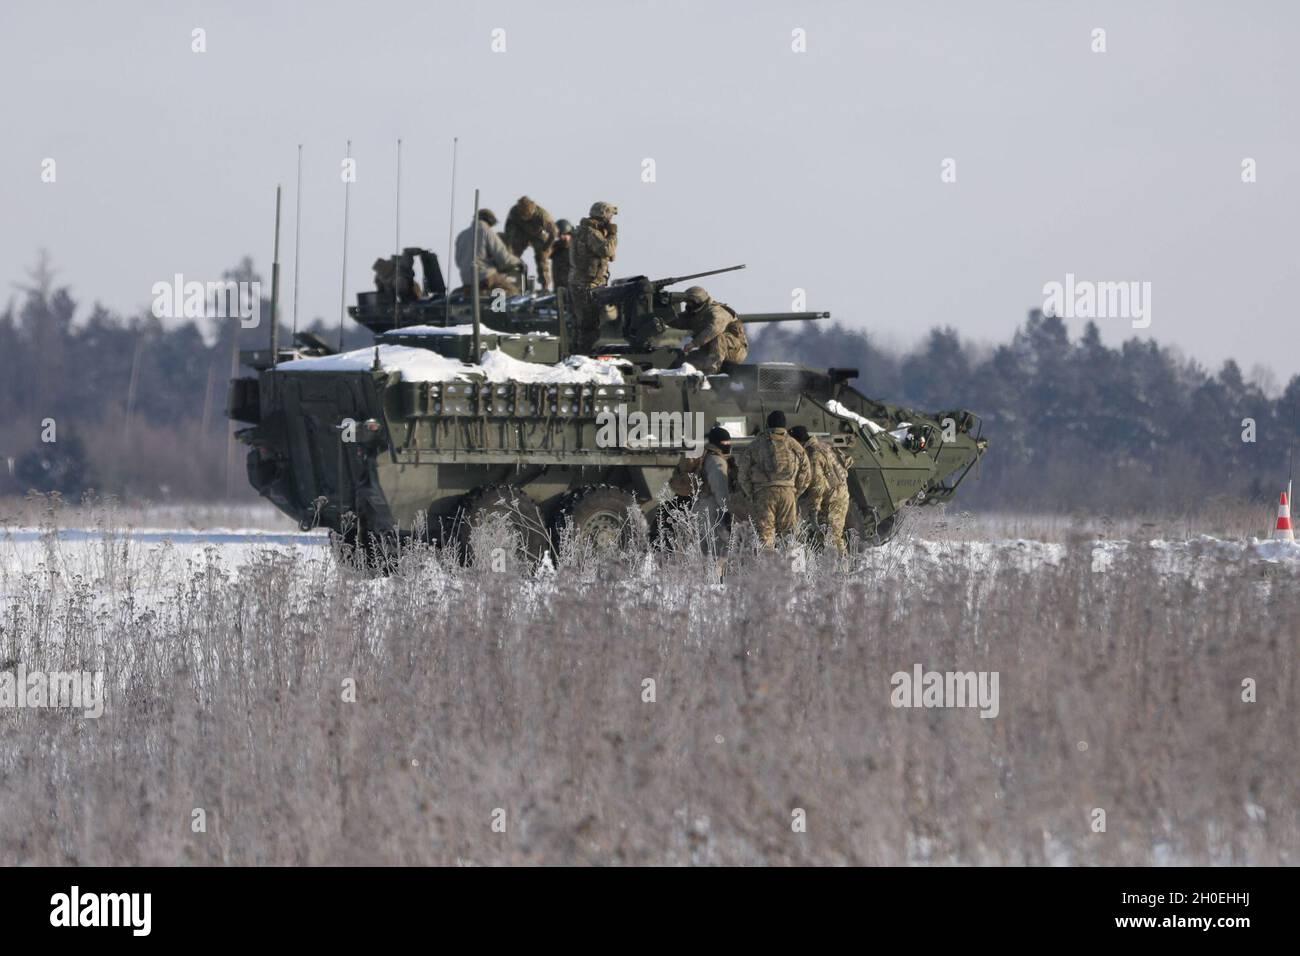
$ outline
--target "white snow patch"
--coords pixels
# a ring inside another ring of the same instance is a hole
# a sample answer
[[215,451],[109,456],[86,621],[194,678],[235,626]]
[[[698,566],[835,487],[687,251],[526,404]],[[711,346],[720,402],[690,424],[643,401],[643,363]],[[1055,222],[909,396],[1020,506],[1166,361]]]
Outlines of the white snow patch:
[[711,388],[708,377],[688,362],[675,369],[651,369],[642,373],[648,376],[671,377],[697,377],[703,380],[702,390],[706,390]]
[[[629,364],[621,360],[599,359],[574,355],[555,365],[527,362],[512,358],[499,350],[486,350],[480,364],[474,365],[440,355],[427,349],[408,346],[380,344],[377,348],[382,372],[399,372],[404,381],[421,382],[444,382],[479,379],[495,382],[518,381],[533,383],[583,383],[621,385],[625,382],[620,367]],[[367,371],[373,368],[376,347],[369,347],[335,355],[300,359],[280,364],[274,371],[311,372]]]
[[869,419],[858,414],[832,398],[825,403],[826,409],[833,414],[857,422],[861,427],[866,427],[871,434],[878,434],[884,431],[882,427]]
[[631,364],[623,360],[573,355],[554,365],[521,361],[510,356],[499,350],[485,351],[480,367],[489,382],[512,381],[551,384],[585,383],[615,385],[623,385],[625,380],[621,368]]

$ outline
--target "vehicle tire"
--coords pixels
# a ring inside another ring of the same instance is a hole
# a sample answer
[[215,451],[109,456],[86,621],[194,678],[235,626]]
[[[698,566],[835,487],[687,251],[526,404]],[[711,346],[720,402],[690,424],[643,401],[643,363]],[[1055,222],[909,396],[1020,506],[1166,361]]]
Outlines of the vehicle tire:
[[598,554],[616,554],[645,539],[647,525],[634,495],[630,492],[607,485],[595,485],[576,490],[564,496],[556,513],[552,526],[552,540],[558,543],[561,534],[567,526],[575,537],[589,541]]
[[[541,508],[527,493],[517,486],[505,485],[492,485],[467,494],[456,524],[457,540],[460,546],[462,558],[467,564],[476,564],[480,556],[474,554],[474,532],[488,522],[501,520],[512,533],[512,549],[530,568],[539,563],[550,550],[550,540]],[[490,560],[490,555],[482,555],[483,560]]]

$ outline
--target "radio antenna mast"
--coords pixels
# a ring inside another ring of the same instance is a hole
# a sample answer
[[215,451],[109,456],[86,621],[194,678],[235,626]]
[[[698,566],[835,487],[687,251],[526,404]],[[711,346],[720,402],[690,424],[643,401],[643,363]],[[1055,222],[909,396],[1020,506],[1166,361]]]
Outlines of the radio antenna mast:
[[450,324],[451,270],[453,266],[453,245],[454,241],[456,181],[458,145],[458,137],[453,137],[452,165],[451,178],[451,190],[449,206],[449,224],[448,253],[445,266],[445,284],[444,300],[446,320]]
[[270,339],[271,365],[275,366],[278,362],[278,354],[279,342],[277,309],[278,305],[280,265],[279,246],[281,214],[281,186],[277,183],[276,196],[275,230],[272,272],[272,283],[270,327]]
[[350,167],[351,151],[351,142],[349,138],[346,145],[344,182],[345,188],[345,198],[343,228],[342,272],[338,348],[339,352],[343,352],[344,320],[346,314],[348,241],[350,184],[352,177],[352,172]]
[[303,146],[299,143],[298,148],[297,175],[295,207],[295,228],[292,324],[293,342],[296,343],[299,303],[299,269],[302,185],[301,181]]
[[402,140],[398,137],[396,156],[396,198],[395,221],[395,250],[393,280],[394,306],[394,315],[393,324],[394,328],[399,326],[400,279],[401,255],[400,235],[401,183],[401,166]]

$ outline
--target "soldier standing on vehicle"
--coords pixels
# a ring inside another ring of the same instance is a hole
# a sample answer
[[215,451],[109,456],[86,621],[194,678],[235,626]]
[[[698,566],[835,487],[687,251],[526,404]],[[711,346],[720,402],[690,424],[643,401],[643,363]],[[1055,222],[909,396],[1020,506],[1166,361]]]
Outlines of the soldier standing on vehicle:
[[848,553],[844,539],[844,526],[849,506],[848,469],[851,459],[846,463],[835,448],[821,442],[803,426],[796,426],[788,432],[804,449],[810,462],[811,479],[805,495],[811,520],[822,530],[825,541],[833,543],[842,557]]
[[509,249],[493,228],[499,220],[490,209],[481,209],[478,214],[477,231],[474,223],[457,236],[455,244],[455,259],[463,287],[468,290],[472,286],[474,265],[476,258],[478,262],[479,279],[482,287],[488,290],[502,288],[510,295],[518,294],[519,287],[512,274],[521,271],[522,263]]
[[683,358],[704,374],[717,374],[725,362],[743,362],[748,353],[748,340],[742,322],[730,307],[713,299],[705,289],[694,285],[682,294],[687,306],[676,325],[689,329],[692,335],[692,342],[683,352]]
[[767,417],[767,429],[760,433],[741,457],[739,471],[739,486],[752,503],[752,516],[761,541],[766,548],[774,547],[776,534],[787,535],[794,533],[797,522],[797,499],[807,488],[811,479],[811,470],[806,451],[786,432],[786,417],[783,411],[775,410]]
[[551,261],[553,275],[554,289],[567,289],[569,284],[570,264],[570,252],[573,233],[573,225],[566,219],[561,219],[556,222],[557,235],[552,248]]
[[591,207],[589,216],[581,220],[570,247],[571,267],[569,278],[569,289],[574,312],[578,319],[578,352],[590,352],[599,338],[602,319],[613,319],[614,307],[595,303],[593,291],[609,282],[609,265],[614,259],[618,244],[617,227],[612,220],[618,212],[617,207],[607,202],[596,202]]
[[531,247],[536,265],[541,291],[551,290],[553,245],[557,235],[557,225],[549,212],[527,196],[522,196],[509,211],[504,230],[505,241],[512,254],[517,257],[522,256],[524,250]]

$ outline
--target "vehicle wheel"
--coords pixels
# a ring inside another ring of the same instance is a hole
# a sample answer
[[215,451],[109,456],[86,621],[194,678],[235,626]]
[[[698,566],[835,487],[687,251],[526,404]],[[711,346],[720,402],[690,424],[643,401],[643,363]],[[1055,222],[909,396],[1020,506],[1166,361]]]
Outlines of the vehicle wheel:
[[552,539],[558,542],[560,533],[565,528],[580,541],[587,542],[597,554],[615,554],[644,539],[646,524],[633,493],[607,485],[585,487],[570,493],[563,498],[557,511],[552,529]]
[[480,489],[467,495],[457,523],[457,538],[465,563],[475,564],[479,559],[490,560],[490,555],[474,555],[475,532],[481,529],[485,535],[489,524],[496,524],[508,534],[508,543],[499,545],[509,548],[530,567],[540,562],[550,549],[550,540],[540,506],[525,492],[516,486],[496,485]]

